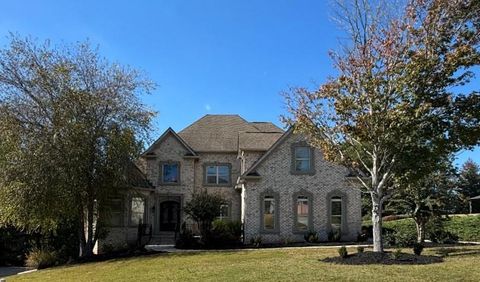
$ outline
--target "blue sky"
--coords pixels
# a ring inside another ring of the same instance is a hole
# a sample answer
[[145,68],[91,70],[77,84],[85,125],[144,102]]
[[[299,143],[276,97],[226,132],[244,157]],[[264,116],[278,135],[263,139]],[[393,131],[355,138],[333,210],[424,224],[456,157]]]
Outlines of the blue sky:
[[[130,65],[143,70],[158,86],[153,95],[144,98],[144,102],[159,113],[155,122],[156,136],[170,126],[178,131],[205,114],[236,113],[250,121],[273,121],[280,126],[279,117],[285,110],[280,93],[290,86],[306,86],[311,87],[324,82],[327,77],[334,74],[328,54],[329,50],[337,48],[341,33],[331,19],[331,1],[282,0],[260,1],[241,0],[217,1],[209,0],[187,1],[27,1],[3,1],[0,11],[0,45],[5,46],[7,32],[16,32],[22,35],[31,35],[40,39],[50,39],[55,42],[73,42],[88,39],[94,44],[98,44],[102,54],[111,60]],[[472,152],[459,153],[459,164],[469,157],[480,163],[480,148]],[[480,84],[478,78],[475,82],[477,90]]]

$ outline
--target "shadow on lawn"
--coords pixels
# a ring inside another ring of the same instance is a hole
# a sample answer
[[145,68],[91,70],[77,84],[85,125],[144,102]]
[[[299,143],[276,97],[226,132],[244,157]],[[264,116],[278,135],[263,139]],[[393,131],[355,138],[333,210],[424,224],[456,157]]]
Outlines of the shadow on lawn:
[[412,254],[402,253],[399,258],[395,259],[393,258],[393,254],[390,252],[381,253],[371,252],[366,252],[362,253],[358,253],[349,255],[345,258],[337,257],[330,257],[323,259],[318,260],[320,261],[330,263],[350,265],[368,265],[372,264],[393,265],[423,265],[430,264],[439,263],[443,262],[443,258],[436,256],[426,256],[422,255],[418,256]]
[[476,255],[480,255],[480,250],[474,250],[466,248],[438,248],[440,249],[436,249],[435,252],[436,254],[444,257],[447,256],[461,256]]

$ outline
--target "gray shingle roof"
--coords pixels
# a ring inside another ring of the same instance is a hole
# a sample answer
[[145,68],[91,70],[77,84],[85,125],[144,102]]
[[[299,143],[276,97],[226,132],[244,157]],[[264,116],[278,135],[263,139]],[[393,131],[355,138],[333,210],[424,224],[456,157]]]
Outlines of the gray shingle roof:
[[241,150],[258,151],[267,151],[283,134],[283,132],[239,132],[239,147]]
[[259,130],[259,131],[264,132],[270,132],[283,133],[284,131],[272,123],[270,122],[253,122],[249,123],[251,124]]
[[[284,132],[279,128],[270,122],[257,122],[251,123],[242,118],[238,115],[206,115],[195,122],[178,133],[181,138],[197,152],[236,152],[239,147],[239,140],[241,139],[240,145],[247,149],[253,145],[254,150],[266,150],[278,139],[281,134],[270,134],[265,132],[272,132],[279,133]],[[245,132],[252,133],[267,133],[265,134],[240,134]],[[255,144],[257,142],[260,144]]]

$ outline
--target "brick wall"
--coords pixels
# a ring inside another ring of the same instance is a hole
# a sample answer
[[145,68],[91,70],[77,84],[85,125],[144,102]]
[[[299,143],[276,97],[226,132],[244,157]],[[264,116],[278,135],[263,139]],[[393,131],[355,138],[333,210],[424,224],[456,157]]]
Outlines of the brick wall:
[[[342,240],[355,240],[361,226],[361,202],[359,190],[349,186],[345,180],[346,169],[342,167],[323,160],[320,150],[314,150],[314,161],[315,175],[291,175],[291,162],[292,144],[303,141],[302,136],[291,134],[272,153],[257,169],[262,178],[258,180],[248,180],[244,187],[245,215],[245,235],[247,244],[252,237],[262,235],[262,242],[281,242],[287,239],[291,241],[304,241],[303,236],[305,232],[294,234],[294,203],[293,194],[300,191],[306,191],[312,194],[312,201],[313,228],[318,234],[321,240],[327,240],[327,234],[330,229],[328,222],[328,200],[330,193],[339,193],[344,195],[345,225],[342,236]],[[278,200],[279,232],[270,234],[261,232],[261,203],[260,199],[261,193],[267,191],[278,194]]]

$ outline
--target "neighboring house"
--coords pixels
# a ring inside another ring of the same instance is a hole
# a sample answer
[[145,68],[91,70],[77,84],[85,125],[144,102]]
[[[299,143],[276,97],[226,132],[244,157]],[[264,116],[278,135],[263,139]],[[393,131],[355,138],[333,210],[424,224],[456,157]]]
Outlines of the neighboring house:
[[99,241],[100,251],[104,245],[121,244],[136,240],[138,222],[152,224],[153,242],[161,244],[173,242],[174,233],[184,221],[193,225],[182,211],[182,207],[191,199],[193,193],[205,189],[209,192],[221,194],[226,200],[219,213],[221,219],[242,221],[244,228],[244,242],[248,243],[252,237],[262,236],[262,242],[304,241],[304,233],[311,230],[318,232],[321,240],[327,240],[327,233],[333,230],[341,230],[342,240],[355,240],[361,228],[361,202],[360,191],[352,187],[349,171],[344,167],[325,161],[320,150],[310,147],[304,136],[295,134],[291,128],[285,132],[270,122],[248,122],[237,115],[206,115],[178,133],[170,128],[143,153],[138,165],[148,181],[144,181],[123,198],[112,199],[113,204],[111,225],[108,237]]
[[480,195],[474,197],[471,197],[469,200],[469,213],[480,213]]

